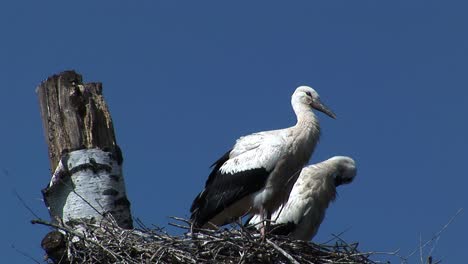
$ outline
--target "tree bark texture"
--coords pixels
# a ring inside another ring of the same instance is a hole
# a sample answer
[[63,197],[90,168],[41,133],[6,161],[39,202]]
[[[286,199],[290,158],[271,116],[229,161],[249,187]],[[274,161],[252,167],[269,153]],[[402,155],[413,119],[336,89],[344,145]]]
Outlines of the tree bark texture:
[[40,85],[37,89],[41,111],[44,131],[48,145],[51,171],[55,170],[62,156],[63,152],[68,152],[73,150],[89,148],[98,148],[111,151],[119,152],[115,136],[111,117],[102,94],[102,83],[94,83],[82,84],[82,76],[72,71],[66,71],[50,77]]
[[67,71],[50,77],[39,85],[37,89],[45,134],[48,147],[52,176],[49,184],[42,192],[51,217],[52,221],[62,221],[67,224],[77,219],[84,220],[99,221],[107,219],[106,216],[112,216],[116,223],[123,228],[132,228],[132,220],[129,202],[126,195],[124,180],[122,173],[122,154],[116,142],[111,116],[102,94],[102,83],[96,83],[83,84],[82,76],[73,71]]

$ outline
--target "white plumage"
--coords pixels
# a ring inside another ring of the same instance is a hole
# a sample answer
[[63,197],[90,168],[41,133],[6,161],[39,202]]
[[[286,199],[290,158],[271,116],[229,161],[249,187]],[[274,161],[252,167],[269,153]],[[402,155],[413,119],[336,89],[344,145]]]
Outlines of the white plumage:
[[322,104],[317,93],[311,87],[301,86],[294,91],[291,100],[292,105],[297,117],[297,125],[284,129],[261,132],[239,138],[233,148],[213,164],[213,169],[206,182],[204,190],[194,199],[191,209],[191,219],[195,227],[207,227],[209,223],[219,226],[226,224],[248,213],[257,213],[267,217],[285,202],[292,187],[301,169],[308,161],[319,138],[320,131],[318,121],[315,115],[311,110],[316,109],[325,113],[335,119],[335,114]]
[[[324,218],[326,210],[331,202],[335,199],[337,186],[352,182],[356,174],[356,168],[354,160],[349,157],[341,156],[336,156],[324,161],[304,168],[293,187],[288,200],[284,207],[277,210],[272,216],[272,232],[278,234],[287,235],[294,239],[309,241],[317,233],[318,229]],[[248,221],[247,225],[256,225],[258,227],[261,220],[261,215],[255,215]]]

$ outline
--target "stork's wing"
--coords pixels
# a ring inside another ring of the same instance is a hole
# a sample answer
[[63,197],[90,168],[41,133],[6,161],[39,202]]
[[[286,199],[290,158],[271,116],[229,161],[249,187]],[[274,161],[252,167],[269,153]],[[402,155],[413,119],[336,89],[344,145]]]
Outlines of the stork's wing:
[[191,218],[195,226],[202,226],[235,202],[262,189],[266,182],[270,173],[278,162],[285,152],[283,138],[278,134],[272,133],[274,131],[253,134],[239,139],[232,150],[224,155],[223,157],[213,164],[214,168],[210,174],[206,183],[205,188],[194,200],[191,209]]

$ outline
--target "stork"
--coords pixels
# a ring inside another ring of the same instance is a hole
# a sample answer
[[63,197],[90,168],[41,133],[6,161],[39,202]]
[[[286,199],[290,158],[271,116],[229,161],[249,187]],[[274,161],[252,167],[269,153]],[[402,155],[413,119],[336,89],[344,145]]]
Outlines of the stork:
[[[356,174],[356,167],[353,159],[345,156],[336,156],[322,162],[304,168],[293,187],[288,200],[284,207],[276,210],[271,219],[273,226],[271,232],[280,235],[287,235],[294,239],[308,241],[312,239],[317,232],[320,225],[324,218],[325,212],[331,202],[335,200],[336,194],[336,187],[352,182]],[[255,215],[245,224],[258,226],[261,222],[261,215]]]
[[[307,163],[318,141],[320,132],[318,120],[312,109],[320,111],[335,119],[336,115],[321,102],[318,94],[313,88],[306,86],[300,86],[293,93],[291,99],[292,107],[297,117],[297,122],[294,126],[282,129],[255,133],[239,138],[231,150],[227,152],[212,165],[213,168],[207,179],[204,190],[195,197],[190,210],[191,214],[192,227],[208,227],[225,225],[249,213],[254,214],[260,214],[261,220],[270,219],[272,212],[285,203],[302,167]],[[266,228],[262,228],[261,233],[264,238]]]

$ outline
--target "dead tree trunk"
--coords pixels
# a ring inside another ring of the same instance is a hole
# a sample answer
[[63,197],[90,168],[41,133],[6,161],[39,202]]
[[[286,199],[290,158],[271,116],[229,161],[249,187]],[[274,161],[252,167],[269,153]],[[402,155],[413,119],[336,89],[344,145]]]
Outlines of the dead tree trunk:
[[[128,198],[127,200],[122,169],[122,154],[116,142],[112,121],[106,104],[102,95],[102,83],[96,83],[82,84],[82,76],[72,71],[67,71],[50,77],[39,85],[37,89],[45,134],[48,145],[48,149],[52,174],[50,182],[46,188],[42,190],[45,202],[53,222],[60,222],[73,226],[74,220],[105,221],[112,218],[120,226],[124,228],[132,228],[132,220]],[[53,252],[64,247],[58,242],[61,234],[52,231],[42,241],[43,246],[49,256],[61,258],[65,252]]]

